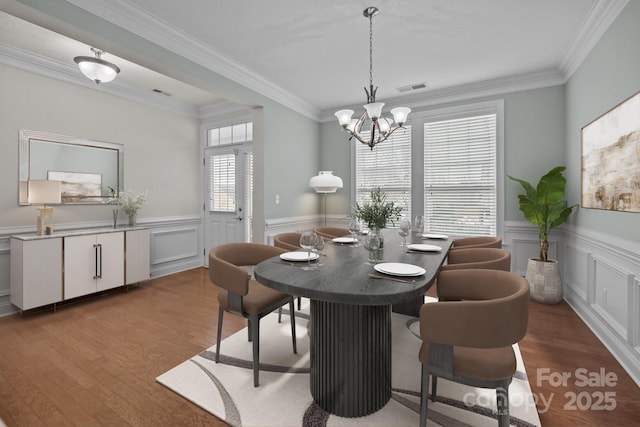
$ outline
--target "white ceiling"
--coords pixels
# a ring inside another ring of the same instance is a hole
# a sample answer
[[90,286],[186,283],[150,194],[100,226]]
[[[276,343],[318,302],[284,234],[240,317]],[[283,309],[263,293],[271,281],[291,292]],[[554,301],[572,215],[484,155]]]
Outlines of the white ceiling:
[[[206,56],[213,56],[274,85],[281,91],[321,112],[367,101],[363,89],[369,79],[368,19],[361,15],[367,6],[377,6],[381,12],[373,19],[373,81],[379,88],[377,99],[384,100],[400,96],[397,87],[426,82],[427,89],[409,94],[426,98],[435,93],[488,81],[526,81],[543,75],[562,80],[569,76],[626,2],[622,0],[367,0],[327,0],[312,2],[296,0],[191,0],[187,2],[171,0],[69,0],[67,1],[162,46],[167,34],[191,44]],[[72,65],[74,55],[90,55],[89,46],[43,29],[25,26],[25,22],[0,13],[0,35],[3,42]],[[156,88],[171,93],[174,99],[200,106],[221,101],[215,94],[194,88],[143,68],[121,58],[107,55],[103,58],[117,63],[122,70],[117,80],[146,91]]]

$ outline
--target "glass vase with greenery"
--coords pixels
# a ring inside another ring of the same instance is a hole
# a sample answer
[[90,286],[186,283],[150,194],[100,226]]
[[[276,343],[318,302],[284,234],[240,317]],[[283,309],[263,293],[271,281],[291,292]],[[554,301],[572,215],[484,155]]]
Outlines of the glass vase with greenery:
[[392,201],[387,201],[387,195],[378,187],[370,192],[369,199],[361,205],[357,203],[353,209],[353,217],[367,224],[369,229],[381,229],[386,228],[388,223],[394,224],[400,219],[403,208],[397,205]]

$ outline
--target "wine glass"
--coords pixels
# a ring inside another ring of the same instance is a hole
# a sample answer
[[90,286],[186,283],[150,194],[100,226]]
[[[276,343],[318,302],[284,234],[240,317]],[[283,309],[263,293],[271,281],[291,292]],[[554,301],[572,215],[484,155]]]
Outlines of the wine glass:
[[414,227],[413,231],[417,233],[423,233],[424,224],[424,220],[423,216],[419,215],[418,214],[415,218],[414,223]]
[[403,240],[401,246],[406,246],[406,237],[409,235],[411,227],[410,221],[406,219],[402,219],[399,224],[399,230],[398,232],[400,236],[402,236]]
[[324,238],[321,236],[316,234],[317,236],[316,245],[315,243],[313,251],[318,254],[318,258],[317,265],[319,267],[323,265],[320,261],[321,261],[320,255],[321,257],[321,252],[324,248],[325,242],[324,243]]
[[374,232],[370,232],[364,239],[364,247],[369,253],[368,264],[373,265],[377,264],[377,253],[380,247],[380,239],[378,235]]
[[358,246],[358,240],[356,234],[360,232],[361,228],[359,220],[352,218],[349,223],[348,228],[351,233],[351,237],[352,237],[354,243],[353,246],[356,247]]
[[319,236],[315,232],[311,231],[306,231],[301,234],[300,241],[300,246],[307,251],[308,258],[307,259],[307,266],[301,268],[304,270],[312,270],[316,268],[310,265],[311,253],[315,248],[315,247],[318,242]]

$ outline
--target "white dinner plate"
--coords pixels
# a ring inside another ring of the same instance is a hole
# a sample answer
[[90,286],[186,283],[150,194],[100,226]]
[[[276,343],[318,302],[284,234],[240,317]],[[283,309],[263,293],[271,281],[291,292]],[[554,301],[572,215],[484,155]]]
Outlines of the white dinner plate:
[[318,254],[313,252],[309,253],[305,251],[295,251],[293,252],[288,252],[280,254],[280,258],[284,260],[291,261],[302,261],[315,260],[319,258]]
[[351,237],[337,237],[332,239],[332,241],[336,243],[355,243],[359,240],[358,239]]
[[422,244],[410,244],[406,247],[410,250],[416,251],[433,252],[438,252],[442,250],[442,248],[438,246],[434,245]]
[[419,276],[424,274],[427,272],[424,268],[410,264],[400,263],[382,263],[374,265],[374,269],[381,273],[397,276]]
[[422,235],[423,238],[432,239],[448,239],[448,236],[443,234],[426,233]]

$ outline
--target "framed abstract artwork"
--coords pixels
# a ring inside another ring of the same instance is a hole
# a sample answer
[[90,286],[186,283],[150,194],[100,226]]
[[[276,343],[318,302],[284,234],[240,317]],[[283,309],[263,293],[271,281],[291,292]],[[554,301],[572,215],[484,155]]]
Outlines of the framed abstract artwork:
[[102,193],[102,176],[99,174],[72,172],[48,171],[47,180],[61,181],[61,197],[63,202],[100,202]]
[[640,91],[582,128],[581,132],[582,154],[582,191],[581,204],[583,208],[589,208],[631,212],[640,212]]

